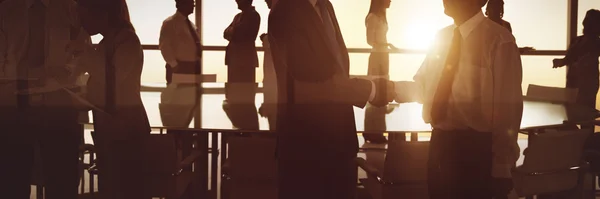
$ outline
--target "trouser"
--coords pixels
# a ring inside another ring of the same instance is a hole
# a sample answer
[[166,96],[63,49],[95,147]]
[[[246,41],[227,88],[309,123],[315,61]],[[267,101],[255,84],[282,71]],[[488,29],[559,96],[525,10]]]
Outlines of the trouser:
[[[577,103],[586,107],[592,108],[595,109],[596,107],[596,99],[599,86],[598,82],[597,81],[594,83],[592,83],[588,85],[581,85],[578,90]],[[594,124],[591,124],[587,125],[582,125],[581,128],[584,129],[589,129],[590,133],[594,133]]]
[[484,132],[476,132],[471,130],[459,131],[451,131],[433,130],[430,145],[430,149],[428,167],[428,184],[430,199],[489,199],[493,197],[492,190],[492,179],[491,175],[492,161],[492,134]]
[[252,83],[256,82],[256,67],[244,66],[227,66],[227,82],[234,83]]
[[141,180],[143,176],[142,166],[143,168],[143,144],[144,138],[143,136],[131,138],[126,140],[116,140],[109,137],[103,130],[95,130],[93,135],[94,143],[97,155],[98,175],[98,190],[99,194],[102,199],[131,199],[150,198],[144,196],[144,188]]
[[39,158],[37,162],[41,163],[42,181],[45,188],[45,199],[77,199],[80,178],[79,159],[79,147],[82,143],[82,125],[78,124],[78,111],[71,108],[43,107],[25,109],[19,110],[12,108],[3,108],[0,117],[2,132],[0,140],[0,158],[2,162],[0,166],[0,191],[3,197],[14,199],[29,199],[32,180],[32,173],[34,169],[34,148],[39,147]]
[[278,162],[278,198],[285,199],[356,199],[357,174],[357,167],[355,157],[346,156],[342,157],[333,155],[328,156],[318,153],[308,153],[294,155],[283,153],[279,153]]
[[377,107],[371,104],[367,104],[365,111],[364,127],[365,131],[363,135],[365,141],[380,142],[386,138],[382,135],[386,130],[386,123],[385,116],[387,113],[387,107],[385,106],[381,107]]

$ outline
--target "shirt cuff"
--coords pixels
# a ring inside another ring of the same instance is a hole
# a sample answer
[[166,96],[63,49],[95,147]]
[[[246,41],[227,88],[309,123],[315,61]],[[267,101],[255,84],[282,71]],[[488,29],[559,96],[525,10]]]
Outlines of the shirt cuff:
[[369,101],[373,101],[376,95],[376,84],[372,81],[370,81],[372,86],[371,92],[369,98],[368,102]]
[[514,167],[514,165],[508,164],[494,164],[492,167],[492,172],[491,174],[493,178],[512,178],[512,170]]

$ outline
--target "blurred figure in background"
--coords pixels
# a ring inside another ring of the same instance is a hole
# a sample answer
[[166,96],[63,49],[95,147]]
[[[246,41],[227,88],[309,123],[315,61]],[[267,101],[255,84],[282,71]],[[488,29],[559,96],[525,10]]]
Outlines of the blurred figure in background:
[[93,110],[94,135],[93,136],[97,154],[99,177],[99,192],[103,199],[142,199],[143,187],[139,181],[142,177],[142,171],[139,164],[142,160],[143,142],[151,131],[145,110],[141,100],[140,91],[141,84],[140,79],[143,66],[143,51],[138,37],[130,21],[126,0],[79,0],[78,12],[85,30],[91,35],[101,34],[104,38],[98,44],[96,52],[88,57],[87,71],[91,76],[88,85],[88,99],[95,105],[105,111]]
[[[277,81],[274,67],[272,57],[270,45],[268,35],[268,33],[263,33],[260,37],[263,44],[264,51],[263,66],[263,99],[264,97],[263,103],[259,109],[260,116],[268,118],[269,123],[269,130],[275,130],[277,108]],[[268,8],[271,9],[274,4],[277,0],[265,0]]]
[[485,13],[488,18],[509,30],[511,32],[512,32],[512,28],[510,23],[504,20],[503,21],[504,9],[504,1],[502,0],[490,0],[488,1]]
[[75,10],[76,6],[73,0],[7,0],[0,2],[0,80],[0,125],[3,129],[0,135],[0,192],[3,198],[20,199],[29,199],[33,173],[37,173],[34,177],[36,183],[43,183],[45,187],[45,199],[77,199],[79,180],[79,147],[82,143],[83,126],[78,123],[79,109],[69,93],[62,89],[68,89],[77,94],[79,88],[75,85],[76,75],[72,72],[78,65],[76,61],[82,49],[90,43],[90,37],[82,33]]
[[[368,75],[373,77],[389,79],[389,49],[395,50],[398,49],[387,41],[388,24],[387,20],[386,11],[390,6],[392,0],[371,0],[369,12],[365,20],[367,41],[372,48],[368,64]],[[386,143],[386,139],[382,133],[386,131],[385,116],[386,114],[392,110],[388,110],[392,106],[377,107],[370,104],[367,104],[365,112],[365,119],[364,124],[365,132],[363,135],[365,142],[380,144]]]
[[[600,11],[593,9],[588,11],[587,12],[583,24],[584,27],[582,36],[575,37],[571,43],[564,58],[553,60],[553,68],[559,68],[568,65],[567,72],[567,88],[574,88],[578,89],[577,103],[581,104],[587,107],[596,109],[596,98],[599,87],[599,71],[600,41]],[[581,128],[593,128],[593,125],[585,125]]]

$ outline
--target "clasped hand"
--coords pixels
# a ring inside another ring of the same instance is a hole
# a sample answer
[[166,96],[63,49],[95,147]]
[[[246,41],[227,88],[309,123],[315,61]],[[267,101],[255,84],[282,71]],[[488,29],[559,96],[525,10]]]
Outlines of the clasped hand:
[[387,105],[394,100],[396,96],[395,89],[395,84],[391,81],[388,80],[384,78],[378,78],[373,80],[372,80],[376,87],[375,95],[374,99],[370,101],[371,104],[375,106],[382,107]]

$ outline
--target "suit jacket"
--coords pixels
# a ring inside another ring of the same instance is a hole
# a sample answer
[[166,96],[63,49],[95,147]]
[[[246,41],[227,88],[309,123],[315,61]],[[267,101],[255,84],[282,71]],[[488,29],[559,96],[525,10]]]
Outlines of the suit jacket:
[[237,14],[232,22],[224,32],[224,38],[230,41],[226,48],[225,64],[231,67],[258,67],[258,59],[257,50],[255,44],[256,38],[257,38],[260,25],[260,16],[253,7],[252,8]]
[[[126,29],[122,29],[113,36],[106,36],[99,44],[97,52],[89,56],[86,56],[90,78],[88,82],[88,99],[97,106],[103,108],[107,108],[107,104],[106,100],[107,92],[114,92],[115,111],[108,115],[93,110],[94,118],[94,125],[95,131],[111,138],[120,140],[127,139],[150,133],[151,130],[145,109],[141,99],[140,91],[141,83],[141,75],[143,67],[143,51],[139,40],[137,36],[132,30]],[[107,82],[105,78],[106,70],[109,64],[113,64],[115,69],[114,74],[114,80],[116,85],[114,90],[106,88]]]
[[[326,33],[321,19],[313,7],[308,1],[301,0],[285,1],[281,0],[273,8],[269,17],[269,33],[274,64],[278,81],[278,96],[279,102],[277,122],[277,127],[279,136],[278,151],[280,158],[291,157],[306,154],[317,155],[315,154],[355,157],[358,151],[358,147],[353,106],[363,108],[368,100],[371,90],[371,82],[363,79],[350,79],[349,74],[349,60],[348,53],[339,28],[332,5],[328,3],[328,9],[337,33],[337,38],[342,55],[342,64],[338,62],[326,41]],[[315,153],[306,152],[307,148]]]

